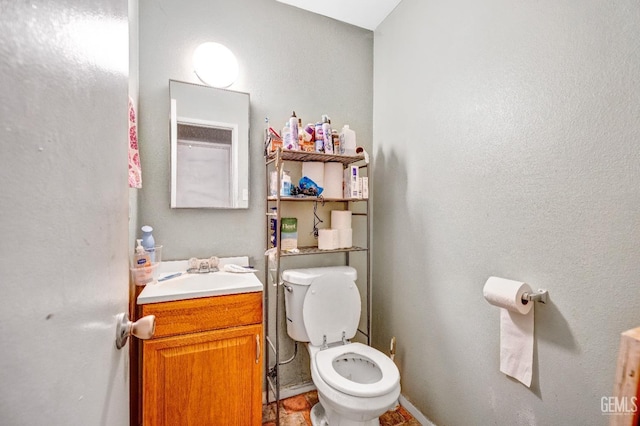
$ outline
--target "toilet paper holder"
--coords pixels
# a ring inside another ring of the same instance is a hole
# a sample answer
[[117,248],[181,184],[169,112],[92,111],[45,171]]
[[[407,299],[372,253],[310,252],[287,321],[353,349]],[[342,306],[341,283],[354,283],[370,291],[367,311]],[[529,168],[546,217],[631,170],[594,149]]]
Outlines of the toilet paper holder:
[[538,302],[546,304],[548,297],[548,290],[538,289],[537,292],[533,292],[531,293],[527,292],[523,293],[521,299],[523,304],[526,305],[530,301]]

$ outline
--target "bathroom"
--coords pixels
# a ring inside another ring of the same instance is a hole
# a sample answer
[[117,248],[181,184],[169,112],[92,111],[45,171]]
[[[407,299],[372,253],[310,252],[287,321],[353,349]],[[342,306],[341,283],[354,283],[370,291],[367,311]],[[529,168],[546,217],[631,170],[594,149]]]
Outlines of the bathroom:
[[[639,325],[640,297],[637,293],[640,184],[638,138],[640,134],[640,5],[634,1],[456,2],[405,0],[372,32],[272,1],[197,2],[141,1],[129,11],[118,1],[96,1],[72,7],[63,2],[32,2],[1,13],[2,31],[25,42],[0,44],[0,52],[14,58],[0,67],[2,86],[6,88],[1,117],[3,197],[1,261],[5,302],[0,318],[4,343],[0,354],[3,382],[0,416],[8,424],[37,424],[43,412],[68,425],[82,415],[89,424],[126,424],[112,419],[108,398],[128,390],[122,374],[108,376],[97,390],[81,381],[60,380],[125,363],[121,353],[108,352],[113,344],[90,334],[103,329],[110,338],[113,334],[111,319],[93,298],[102,290],[126,291],[128,250],[141,224],[152,224],[168,258],[246,253],[260,267],[265,249],[262,126],[264,117],[289,117],[292,108],[314,117],[328,112],[349,121],[372,158],[373,346],[385,351],[394,335],[403,395],[435,425],[490,424],[509,425],[606,424],[600,400],[613,394],[620,333]],[[168,79],[197,82],[188,65],[189,50],[202,41],[221,41],[235,52],[241,66],[240,78],[230,89],[251,93],[250,207],[246,210],[173,212],[169,207],[166,104]],[[533,381],[530,389],[498,372],[499,335],[497,310],[482,298],[482,287],[490,275],[509,277],[549,290],[550,301],[536,307]],[[78,59],[63,46],[69,33],[38,14],[69,22],[64,16],[85,18],[95,31],[105,30],[127,55],[127,14],[133,19],[131,35],[139,33],[139,44],[116,71],[98,74],[93,56],[73,74],[66,70]],[[128,130],[113,117],[127,114],[119,95],[129,91],[137,103],[144,188],[126,191],[126,175],[116,170],[127,151],[113,140]],[[308,380],[308,360],[301,354],[282,379],[291,385]],[[69,366],[68,351],[88,356],[90,346],[105,345],[105,354]],[[36,22],[47,38],[18,36],[26,30],[13,22]],[[71,125],[78,125],[85,137],[74,139]],[[40,48],[61,42],[49,55]],[[120,294],[106,303],[122,303]],[[52,108],[52,99],[65,107]]]

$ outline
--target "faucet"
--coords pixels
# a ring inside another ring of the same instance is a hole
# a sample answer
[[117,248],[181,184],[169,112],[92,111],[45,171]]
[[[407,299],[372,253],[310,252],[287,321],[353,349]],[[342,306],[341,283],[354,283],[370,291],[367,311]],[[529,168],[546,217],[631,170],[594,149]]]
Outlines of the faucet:
[[188,262],[189,265],[187,271],[189,273],[204,273],[217,272],[218,258],[214,256],[208,259],[201,260],[196,258],[190,258]]

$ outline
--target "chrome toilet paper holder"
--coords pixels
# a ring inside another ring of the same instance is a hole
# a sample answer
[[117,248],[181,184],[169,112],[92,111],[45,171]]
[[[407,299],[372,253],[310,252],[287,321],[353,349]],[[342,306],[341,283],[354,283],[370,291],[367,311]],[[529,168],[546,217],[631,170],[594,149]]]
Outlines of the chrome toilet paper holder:
[[522,303],[526,305],[530,301],[544,303],[546,304],[548,297],[548,291],[543,289],[538,289],[537,292],[526,292],[522,294]]

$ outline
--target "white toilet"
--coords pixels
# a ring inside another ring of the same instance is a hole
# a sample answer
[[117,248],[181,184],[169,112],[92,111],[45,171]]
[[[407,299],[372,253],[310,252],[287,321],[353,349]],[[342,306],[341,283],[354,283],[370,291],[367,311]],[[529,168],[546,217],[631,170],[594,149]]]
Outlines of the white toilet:
[[285,270],[282,275],[285,288],[285,305],[287,320],[287,333],[296,341],[309,342],[307,346],[310,354],[312,379],[317,389],[320,403],[312,408],[311,417],[314,426],[326,425],[333,426],[379,425],[379,416],[396,405],[400,393],[399,372],[393,361],[380,351],[366,345],[349,341],[357,332],[361,309],[360,295],[355,282],[357,275],[356,269],[347,266]]

